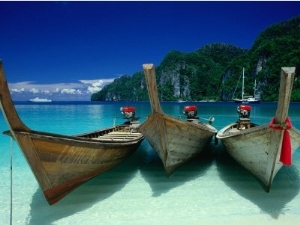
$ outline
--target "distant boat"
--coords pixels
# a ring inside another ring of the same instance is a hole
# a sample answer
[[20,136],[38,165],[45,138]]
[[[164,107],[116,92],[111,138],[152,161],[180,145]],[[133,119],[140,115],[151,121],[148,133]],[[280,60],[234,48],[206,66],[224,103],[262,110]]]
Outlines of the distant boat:
[[270,118],[270,124],[260,125],[260,126],[250,122],[250,118],[251,106],[247,105],[240,105],[238,108],[239,120],[235,123],[229,124],[219,131],[216,137],[221,140],[229,154],[239,163],[253,174],[263,185],[267,192],[269,191],[273,180],[277,173],[283,165],[292,165],[292,155],[300,145],[300,131],[293,127],[288,117],[288,111],[295,71],[295,67],[283,67],[281,71],[281,78],[278,102],[276,113],[273,119]]
[[51,99],[43,98],[36,97],[36,98],[28,100],[31,102],[52,102],[52,100]]
[[[13,104],[3,69],[2,63],[0,60],[0,105],[10,130],[3,132],[7,135],[12,136],[19,146],[41,188],[44,195],[50,205],[54,204],[82,184],[94,177],[114,167],[132,155],[140,145],[144,138],[142,134],[137,132],[138,121],[132,121],[135,111],[134,107],[123,107],[121,112],[127,115],[123,116],[130,121],[123,124],[107,128],[73,136],[37,131],[33,130],[26,126],[20,118]],[[24,186],[29,185],[24,182]]]
[[256,94],[256,81],[255,79],[254,90],[254,95],[252,96],[244,96],[244,69],[243,67],[242,80],[242,86],[241,99],[235,99],[233,100],[237,103],[241,103],[245,104],[250,103],[260,103],[261,101],[260,97]]
[[159,101],[158,94],[155,71],[153,64],[144,64],[143,67],[151,106],[152,110],[152,114],[148,116],[147,120],[139,127],[138,131],[143,134],[153,149],[156,151],[160,158],[166,171],[167,175],[171,175],[175,169],[194,157],[195,157],[207,148],[213,137],[218,132],[215,128],[209,124],[200,122],[196,117],[196,106],[191,106],[185,107],[185,114],[189,117],[188,121],[177,118],[164,114]]

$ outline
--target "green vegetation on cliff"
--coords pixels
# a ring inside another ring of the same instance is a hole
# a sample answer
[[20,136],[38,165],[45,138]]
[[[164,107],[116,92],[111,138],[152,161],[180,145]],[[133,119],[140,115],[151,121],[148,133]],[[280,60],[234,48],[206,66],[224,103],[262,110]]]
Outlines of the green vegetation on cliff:
[[[193,101],[208,100],[212,99],[217,100],[230,100],[235,97],[239,97],[240,89],[238,82],[243,66],[245,69],[245,95],[253,95],[253,85],[255,80],[257,83],[257,88],[263,101],[276,101],[278,95],[280,68],[287,66],[296,66],[296,73],[292,95],[292,101],[300,101],[300,82],[298,78],[298,73],[300,66],[300,15],[287,21],[273,25],[264,30],[256,39],[251,49],[249,50],[239,48],[230,44],[216,43],[209,44],[191,53],[184,53],[172,50],[165,57],[160,65],[156,65],[156,71],[158,88],[160,99],[164,101],[174,101],[179,99]],[[112,83],[106,86],[100,91],[91,96],[91,101],[141,101],[148,100],[148,95],[143,72],[139,71],[131,76],[125,75],[117,79]]]

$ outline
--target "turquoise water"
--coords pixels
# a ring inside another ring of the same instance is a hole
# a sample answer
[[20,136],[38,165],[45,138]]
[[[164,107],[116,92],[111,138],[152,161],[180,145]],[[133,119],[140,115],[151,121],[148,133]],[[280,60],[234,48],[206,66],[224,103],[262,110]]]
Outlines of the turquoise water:
[[[145,140],[138,150],[132,157],[113,169],[106,172],[81,186],[55,205],[49,207],[31,171],[17,145],[8,137],[0,134],[0,168],[2,180],[0,184],[0,224],[9,224],[12,217],[12,224],[142,224],[232,224],[244,221],[246,217],[249,224],[256,222],[274,223],[293,222],[300,219],[300,179],[299,175],[300,163],[300,150],[295,153],[293,159],[293,166],[282,168],[275,178],[270,193],[265,193],[259,183],[244,169],[232,160],[226,153],[221,143],[215,145],[213,140],[208,149],[201,156],[187,163],[176,171],[172,177],[167,178],[159,158]],[[16,108],[21,118],[31,129],[64,134],[71,134],[83,133],[125,122],[121,117],[120,106],[133,105],[142,123],[151,112],[149,102],[128,102],[106,103],[78,102],[55,102],[47,104],[37,104],[25,102],[15,102]],[[213,125],[218,131],[229,123],[237,121],[236,103],[191,103],[197,105],[199,115],[202,121],[212,116],[215,118]],[[276,111],[277,103],[263,103],[252,106],[251,117],[252,122],[259,124],[269,123]],[[177,103],[162,103],[162,107],[165,113],[177,117],[184,118],[182,113],[183,107],[189,103]],[[300,128],[300,103],[291,103],[289,114],[293,126]],[[1,113],[0,114],[0,132],[9,129]],[[12,170],[10,165],[12,151]]]

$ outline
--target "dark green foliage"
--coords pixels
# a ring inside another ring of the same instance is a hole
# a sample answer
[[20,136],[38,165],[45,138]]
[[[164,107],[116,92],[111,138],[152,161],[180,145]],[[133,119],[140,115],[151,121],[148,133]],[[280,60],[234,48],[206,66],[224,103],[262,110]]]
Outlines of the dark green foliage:
[[144,74],[141,72],[137,72],[139,73],[136,73],[132,76],[124,75],[119,78],[115,79],[113,83],[110,84],[105,86],[102,90],[92,95],[91,98],[92,101],[143,101],[148,99],[148,96],[147,91],[145,85]]
[[[300,83],[297,70],[298,71],[300,67],[300,15],[290,20],[277,24],[271,26],[262,32],[256,39],[250,50],[242,49],[232,45],[228,44],[217,43],[209,44],[191,53],[184,53],[177,51],[170,51],[165,57],[160,65],[156,65],[156,71],[158,88],[160,100],[166,101],[185,100],[196,101],[213,99],[216,100],[230,100],[234,97],[240,97],[241,89],[241,81],[238,86],[238,80],[241,75],[243,66],[245,69],[245,95],[253,95],[253,88],[254,80],[256,80],[258,89],[261,94],[262,100],[267,101],[277,101],[281,67],[290,66],[294,66],[297,68],[291,100],[294,101],[300,101]],[[117,79],[112,83],[103,88],[100,92],[96,93],[91,96],[91,101],[119,101],[124,100],[139,101],[148,100],[148,95],[143,72],[141,71],[129,76],[125,75]]]
[[[256,59],[264,57],[266,60],[262,70],[257,75],[257,79],[262,85],[261,89],[263,100],[268,101],[272,101],[277,100],[278,94],[281,67],[288,67],[293,66],[299,70],[300,66],[300,18],[299,16],[287,21],[273,25],[268,28],[259,35],[249,53],[249,58]],[[300,101],[299,90],[300,87],[298,82],[299,74],[296,69],[295,80],[292,95],[292,101]]]

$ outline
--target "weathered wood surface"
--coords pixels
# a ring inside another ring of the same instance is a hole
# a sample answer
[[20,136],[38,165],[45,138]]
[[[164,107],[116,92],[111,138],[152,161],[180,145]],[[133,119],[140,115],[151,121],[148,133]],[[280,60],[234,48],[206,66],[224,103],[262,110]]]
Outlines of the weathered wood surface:
[[169,175],[178,167],[195,156],[203,151],[208,145],[218,130],[207,124],[201,123],[196,124],[169,116],[164,114],[159,101],[156,80],[155,70],[153,64],[144,64],[143,66],[150,102],[152,110],[152,114],[148,116],[147,120],[137,129],[142,133],[159,156],[164,166],[166,173]]
[[[220,130],[217,135],[217,138],[220,139],[226,148],[227,152],[238,162],[252,173],[263,185],[267,191],[269,191],[273,180],[275,176],[282,166],[283,165],[279,160],[282,144],[284,130],[275,130],[269,127],[269,124],[258,126],[253,126],[248,129],[242,130],[238,132],[229,132],[237,123],[233,123]],[[293,84],[295,69],[294,67],[283,67],[281,71],[281,77],[278,104],[274,120],[278,127],[284,128],[288,114],[291,93]],[[293,127],[289,131],[292,147],[292,155],[300,145],[300,131]]]
[[156,79],[155,69],[153,64],[143,64],[143,66],[146,82],[150,104],[152,109],[152,113],[158,113],[163,114],[163,111],[160,104],[159,99],[157,86]]
[[275,116],[275,123],[280,124],[284,124],[288,115],[289,106],[290,102],[291,95],[295,73],[295,67],[282,67],[281,71],[281,75],[280,88],[279,93],[278,104]]
[[[5,134],[11,135],[18,144],[41,188],[49,204],[54,204],[73,190],[83,183],[107,170],[112,168],[130,156],[139,146],[145,137],[140,133],[132,132],[132,128],[127,125],[123,125],[74,136],[69,136],[57,134],[35,131],[28,128],[20,119],[16,111],[11,98],[4,73],[2,62],[0,60],[0,99],[2,110],[10,128]],[[101,140],[101,136],[110,134],[114,136],[114,139]],[[114,140],[122,135],[122,139]]]

